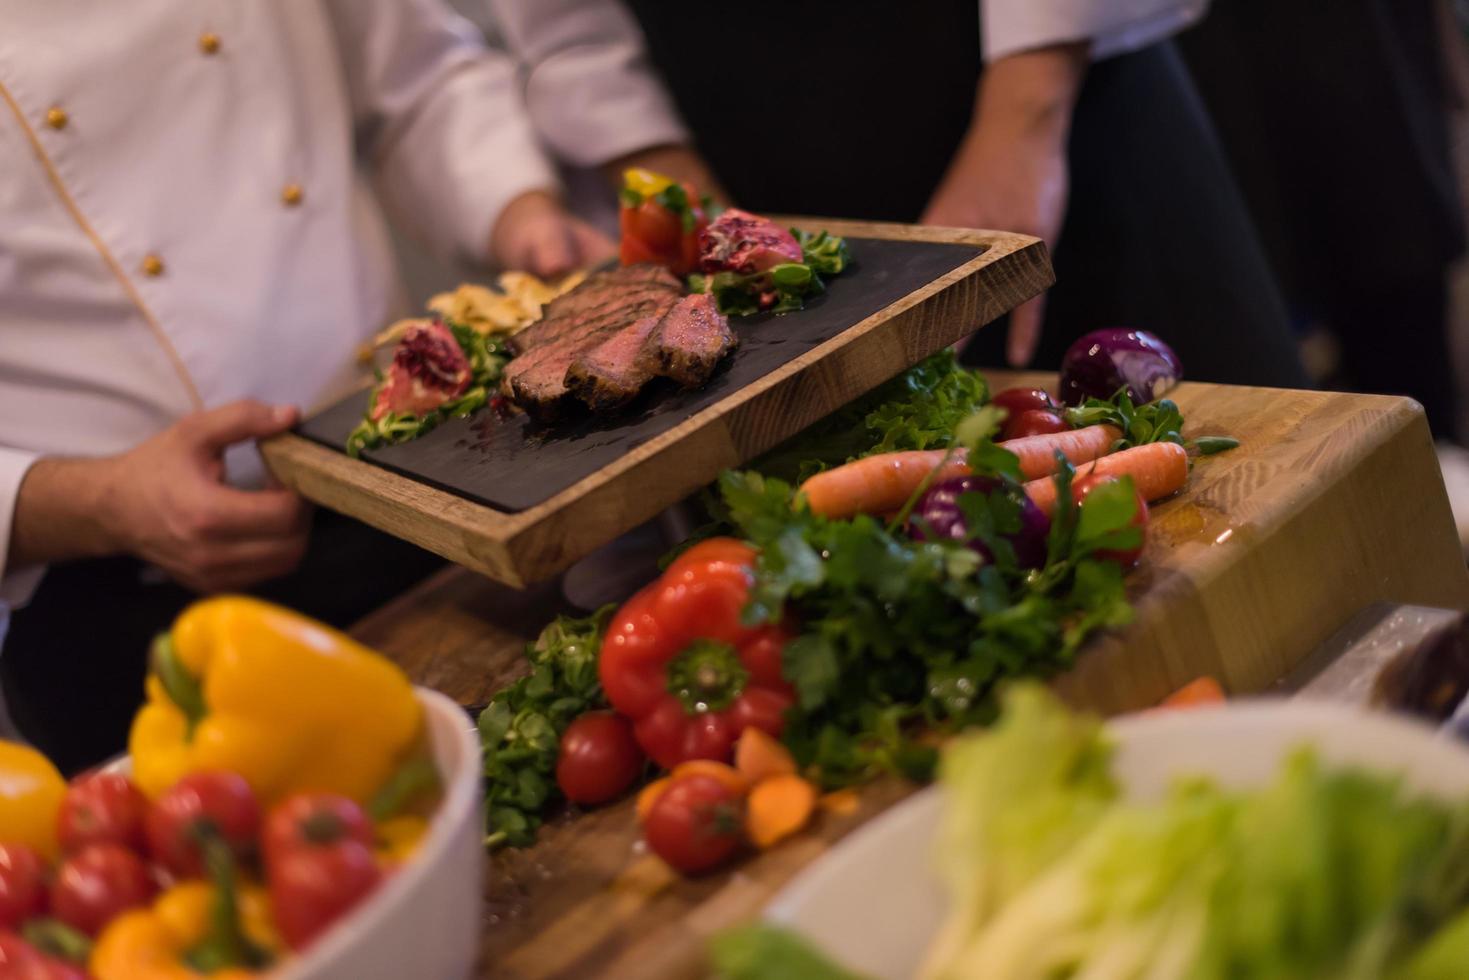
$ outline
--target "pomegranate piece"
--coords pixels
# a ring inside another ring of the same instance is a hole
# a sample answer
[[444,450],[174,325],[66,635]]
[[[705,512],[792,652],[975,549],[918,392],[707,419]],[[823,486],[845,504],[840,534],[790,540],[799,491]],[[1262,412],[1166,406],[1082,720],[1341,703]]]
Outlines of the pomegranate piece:
[[464,393],[470,385],[472,373],[468,359],[450,330],[441,321],[431,320],[411,327],[399,345],[374,400],[371,418],[376,421],[391,413],[425,415]]
[[699,234],[700,269],[706,273],[729,271],[747,275],[764,272],[782,263],[801,263],[804,258],[801,246],[788,230],[767,219],[736,208],[729,208]]

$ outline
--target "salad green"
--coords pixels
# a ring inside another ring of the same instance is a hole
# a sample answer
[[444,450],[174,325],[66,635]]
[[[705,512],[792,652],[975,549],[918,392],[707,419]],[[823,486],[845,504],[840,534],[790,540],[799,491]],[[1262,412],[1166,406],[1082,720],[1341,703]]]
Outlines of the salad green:
[[[1182,779],[1161,802],[1124,800],[1111,774],[1111,745],[1097,720],[1071,713],[1038,684],[1011,687],[1000,722],[986,731],[963,736],[945,752],[940,773],[948,793],[936,844],[937,869],[951,896],[951,908],[920,975],[937,980],[983,977],[987,980],[1224,980],[1229,977],[1296,980],[1446,980],[1465,976],[1469,966],[1469,801],[1448,804],[1407,793],[1396,779],[1364,770],[1325,768],[1309,748],[1297,749],[1267,786],[1232,792],[1203,779]],[[722,938],[714,953],[731,978],[777,975],[818,954],[770,926]]]
[[1258,790],[1232,793],[1203,780],[1181,781],[1161,804],[1121,801],[1109,774],[1110,747],[1097,723],[1071,714],[1039,687],[1018,687],[1007,696],[1005,718],[992,731],[961,738],[945,756],[942,776],[950,797],[940,832],[941,870],[955,907],[932,953],[929,977],[1140,977],[1419,978],[1452,945],[1462,972],[1469,956],[1460,918],[1469,906],[1469,803],[1449,805],[1410,795],[1393,779],[1362,770],[1324,768],[1309,748],[1296,751],[1273,782]]
[[483,754],[486,802],[486,845],[526,846],[532,843],[546,807],[559,793],[554,775],[562,735],[570,723],[583,712],[607,706],[598,675],[598,656],[603,631],[615,607],[609,605],[584,618],[558,617],[525,650],[531,671],[495,696],[477,719]]

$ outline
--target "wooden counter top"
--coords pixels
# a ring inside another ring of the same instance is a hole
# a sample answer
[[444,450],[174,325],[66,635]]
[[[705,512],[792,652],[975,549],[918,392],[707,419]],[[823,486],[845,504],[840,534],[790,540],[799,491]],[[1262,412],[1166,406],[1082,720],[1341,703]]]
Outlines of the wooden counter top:
[[[1056,682],[1068,700],[1110,713],[1146,706],[1200,674],[1213,674],[1235,695],[1263,690],[1285,674],[1359,609],[1376,599],[1469,610],[1469,582],[1426,424],[1416,404],[1401,398],[1186,384],[1174,394],[1188,421],[1186,435],[1229,434],[1242,440],[1240,449],[1198,463],[1185,493],[1154,508],[1146,557],[1128,585],[1139,614],[1132,627],[1094,642],[1075,669]],[[844,833],[911,791],[894,779],[866,787],[858,814],[824,819],[817,830],[717,875],[685,881],[639,850],[631,803],[551,821],[535,848],[493,854],[486,884],[483,976],[699,976],[705,936],[752,916],[783,883]],[[555,586],[517,593],[459,569],[444,572],[361,623],[354,633],[403,664],[414,679],[469,704],[482,702],[520,672],[522,647],[564,605]],[[995,373],[997,389],[1017,379]]]

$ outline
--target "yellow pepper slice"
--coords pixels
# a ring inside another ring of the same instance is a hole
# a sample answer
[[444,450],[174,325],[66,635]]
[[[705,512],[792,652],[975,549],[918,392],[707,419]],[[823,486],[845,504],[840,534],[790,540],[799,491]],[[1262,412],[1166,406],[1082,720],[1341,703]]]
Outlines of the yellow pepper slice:
[[646,198],[651,198],[674,184],[674,180],[670,177],[642,168],[629,168],[623,171],[624,185],[625,189],[636,192]]
[[155,647],[154,665],[146,684],[147,702],[135,718],[129,738],[136,782],[145,793],[155,797],[190,772],[207,769],[233,771],[243,776],[267,805],[299,791],[332,792],[365,803],[391,775],[423,732],[422,709],[406,676],[395,664],[336,630],[281,607],[250,598],[230,596],[203,600],[186,609]]
[[57,855],[58,845],[56,836],[57,812],[66,788],[64,780],[51,762],[35,749],[18,743],[0,740],[0,839],[30,846],[50,860]]
[[[128,911],[108,925],[95,943],[87,965],[94,980],[193,980],[206,975],[215,980],[240,980],[260,975],[248,968],[234,967],[203,974],[186,962],[187,953],[206,936],[215,899],[215,887],[206,881],[192,880],[175,886],[156,899],[150,908]],[[247,939],[271,953],[279,953],[282,947],[274,928],[266,892],[256,885],[238,886],[239,921]]]

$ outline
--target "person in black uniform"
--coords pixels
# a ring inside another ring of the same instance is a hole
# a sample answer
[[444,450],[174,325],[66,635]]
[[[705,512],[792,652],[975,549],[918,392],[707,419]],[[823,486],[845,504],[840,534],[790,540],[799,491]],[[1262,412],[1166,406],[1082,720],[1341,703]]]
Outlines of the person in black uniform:
[[[750,0],[733,13],[727,5],[677,5],[629,0],[652,62],[690,132],[698,157],[681,176],[697,176],[706,162],[735,203],[755,210],[1008,229],[1039,234],[1053,244],[1058,283],[1049,295],[1037,343],[1038,305],[1018,311],[1008,354],[1010,363],[1054,367],[1073,338],[1104,325],[1150,328],[1174,343],[1194,379],[1286,386],[1304,385],[1285,310],[1201,103],[1177,54],[1167,41],[1135,45],[1089,34],[1089,26],[1119,16],[1113,4],[1017,0],[928,0],[897,6],[875,0],[832,3]],[[552,146],[567,144],[566,133],[604,128],[630,89],[629,68],[640,54],[615,35],[614,0],[491,0],[511,48],[526,65],[532,118]],[[1004,328],[980,331],[966,358],[991,365],[1006,360]],[[1151,3],[1159,22],[1179,26],[1205,5],[1198,0]],[[677,158],[632,153],[622,162],[678,167]],[[981,46],[981,5],[985,31],[1008,35]],[[580,97],[557,98],[557,86]],[[617,84],[599,84],[616,70]]]
[[1461,441],[1447,323],[1448,271],[1465,249],[1465,222],[1450,150],[1448,109],[1453,95],[1445,55],[1465,43],[1436,0],[1340,0],[1326,5],[1305,0],[1218,0],[1208,21],[1181,41],[1294,312],[1321,320],[1339,340],[1343,383],[1368,390],[1411,395],[1424,405],[1436,438]]

